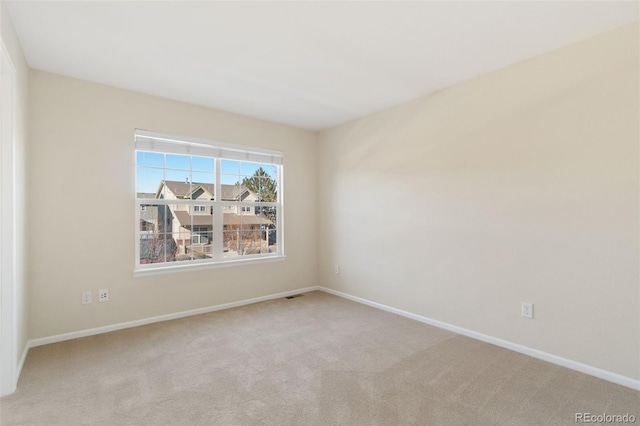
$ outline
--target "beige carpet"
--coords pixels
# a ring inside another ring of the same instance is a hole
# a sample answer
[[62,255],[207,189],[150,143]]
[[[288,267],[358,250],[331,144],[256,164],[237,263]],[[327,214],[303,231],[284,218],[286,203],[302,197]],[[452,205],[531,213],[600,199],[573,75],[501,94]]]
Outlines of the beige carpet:
[[618,414],[631,413],[640,418],[640,393],[626,388],[538,360],[320,292],[314,292],[295,299],[283,299],[34,348],[30,352],[16,393],[0,401],[0,424],[7,425],[233,425],[258,424],[279,425],[405,425],[539,425],[574,424],[575,412]]

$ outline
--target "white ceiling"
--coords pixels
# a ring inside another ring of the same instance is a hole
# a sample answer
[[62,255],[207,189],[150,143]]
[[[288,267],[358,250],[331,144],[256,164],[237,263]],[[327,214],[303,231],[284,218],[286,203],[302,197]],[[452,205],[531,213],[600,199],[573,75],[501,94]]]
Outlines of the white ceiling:
[[323,129],[435,91],[597,34],[639,20],[639,6],[637,1],[559,2],[444,2],[256,2],[54,1],[8,1],[7,6],[29,65],[33,68],[204,106],[310,129]]

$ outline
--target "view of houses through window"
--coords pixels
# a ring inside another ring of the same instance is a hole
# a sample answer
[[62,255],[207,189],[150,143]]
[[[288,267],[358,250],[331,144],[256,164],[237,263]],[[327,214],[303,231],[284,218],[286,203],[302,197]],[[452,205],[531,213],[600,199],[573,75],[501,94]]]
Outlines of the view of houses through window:
[[138,210],[138,232],[139,247],[137,263],[140,267],[166,265],[172,262],[204,263],[228,260],[241,257],[257,257],[280,254],[279,246],[278,217],[281,208],[279,191],[280,165],[221,158],[136,150],[136,202]]

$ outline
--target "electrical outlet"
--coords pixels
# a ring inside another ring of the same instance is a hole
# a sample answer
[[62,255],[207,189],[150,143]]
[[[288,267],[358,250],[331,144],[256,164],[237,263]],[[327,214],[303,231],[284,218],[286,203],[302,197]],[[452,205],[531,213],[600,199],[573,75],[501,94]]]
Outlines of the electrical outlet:
[[339,265],[336,264],[335,267],[335,274],[340,274],[340,269]]
[[527,303],[523,302],[521,306],[521,315],[526,318],[533,319],[533,304],[531,303]]
[[99,290],[99,302],[104,302],[109,301],[108,289],[103,289]]
[[87,304],[92,303],[92,294],[90,291],[86,291],[82,293],[82,304]]

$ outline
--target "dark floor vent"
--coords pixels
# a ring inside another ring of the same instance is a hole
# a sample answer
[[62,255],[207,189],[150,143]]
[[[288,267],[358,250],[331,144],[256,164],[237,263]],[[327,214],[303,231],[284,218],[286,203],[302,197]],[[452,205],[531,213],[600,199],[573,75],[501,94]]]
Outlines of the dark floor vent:
[[304,295],[302,294],[295,294],[297,295],[293,295],[285,297],[287,299],[292,299],[296,298],[301,297]]

